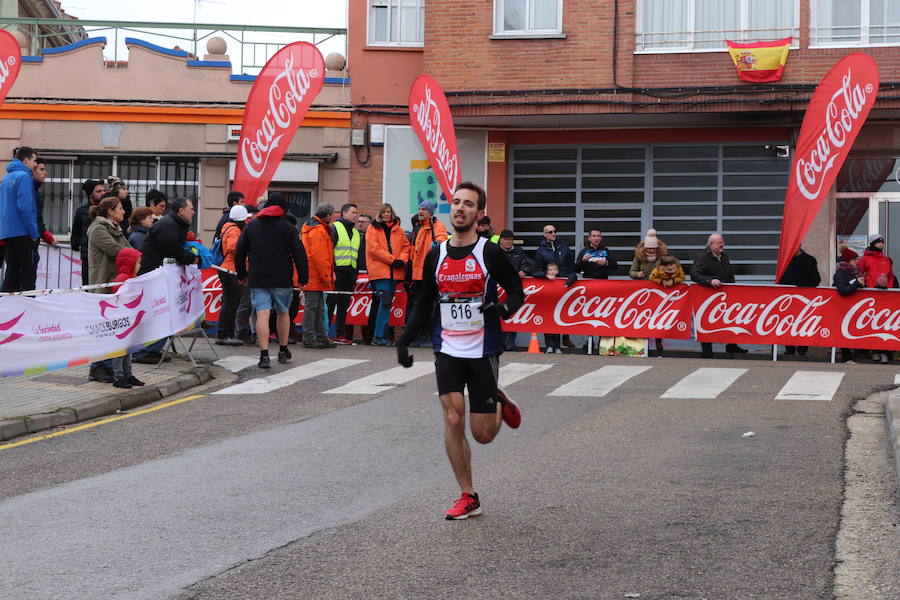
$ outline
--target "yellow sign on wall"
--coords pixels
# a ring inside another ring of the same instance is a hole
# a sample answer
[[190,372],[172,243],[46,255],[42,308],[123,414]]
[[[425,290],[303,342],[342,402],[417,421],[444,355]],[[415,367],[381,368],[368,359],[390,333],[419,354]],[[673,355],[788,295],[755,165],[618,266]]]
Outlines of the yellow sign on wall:
[[506,144],[502,142],[495,142],[493,143],[488,143],[488,162],[506,162],[505,153]]

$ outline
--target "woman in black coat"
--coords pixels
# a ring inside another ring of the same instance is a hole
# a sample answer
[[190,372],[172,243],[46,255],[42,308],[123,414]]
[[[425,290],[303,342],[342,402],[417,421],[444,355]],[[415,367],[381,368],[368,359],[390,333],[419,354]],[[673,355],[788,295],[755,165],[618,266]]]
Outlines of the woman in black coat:
[[[817,260],[799,248],[792,259],[778,283],[781,285],[793,285],[801,287],[817,287],[821,281],[821,277],[818,271]],[[794,355],[795,351],[801,356],[806,356],[808,348],[807,346],[786,346],[785,355]]]

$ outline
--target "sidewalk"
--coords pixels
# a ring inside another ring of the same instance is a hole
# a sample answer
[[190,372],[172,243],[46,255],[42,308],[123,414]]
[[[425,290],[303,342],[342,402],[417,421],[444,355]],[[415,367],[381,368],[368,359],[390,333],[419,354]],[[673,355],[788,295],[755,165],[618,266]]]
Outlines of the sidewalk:
[[52,428],[89,420],[150,403],[210,381],[214,372],[208,365],[195,368],[189,360],[176,357],[160,366],[140,364],[134,364],[134,376],[145,382],[146,386],[129,389],[118,389],[107,383],[88,381],[88,365],[31,375],[16,377],[0,378],[0,441]]

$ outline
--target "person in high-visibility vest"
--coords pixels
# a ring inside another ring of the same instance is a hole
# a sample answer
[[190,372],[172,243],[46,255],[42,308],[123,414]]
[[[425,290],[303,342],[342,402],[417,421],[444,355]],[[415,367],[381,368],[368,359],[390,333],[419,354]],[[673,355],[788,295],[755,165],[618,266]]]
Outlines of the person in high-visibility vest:
[[495,244],[499,243],[500,235],[494,233],[490,217],[486,216],[486,215],[477,221],[476,230],[479,236],[484,237]]
[[[345,203],[341,208],[341,215],[331,226],[330,233],[334,246],[335,291],[353,291],[358,277],[358,262],[362,237],[356,226],[358,218],[358,206],[353,203]],[[353,344],[352,335],[348,336],[346,330],[346,316],[351,300],[351,296],[343,294],[334,294],[329,297],[327,312],[330,321],[334,314],[335,332],[335,343],[348,345]]]

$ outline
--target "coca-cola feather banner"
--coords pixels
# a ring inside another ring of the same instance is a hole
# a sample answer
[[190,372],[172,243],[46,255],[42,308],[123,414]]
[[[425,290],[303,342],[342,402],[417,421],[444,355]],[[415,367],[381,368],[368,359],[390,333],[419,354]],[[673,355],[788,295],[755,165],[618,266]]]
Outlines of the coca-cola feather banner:
[[0,30],[0,105],[5,100],[19,73],[21,65],[21,50],[17,41],[14,36],[5,30]]
[[273,55],[263,68],[252,86],[245,108],[237,156],[233,189],[243,193],[249,203],[256,205],[258,198],[264,194],[294,135],[323,86],[325,74],[324,60],[318,49],[308,42],[296,42],[286,46]]
[[460,165],[454,126],[449,106],[444,93],[438,83],[428,75],[420,75],[412,84],[409,94],[409,112],[411,126],[417,135],[447,200],[451,199],[454,191],[460,179]]
[[877,64],[867,53],[854,53],[843,58],[825,75],[811,99],[800,131],[786,195],[777,270],[776,281],[781,277],[800,245],[803,237],[820,209],[875,101],[880,82]]

